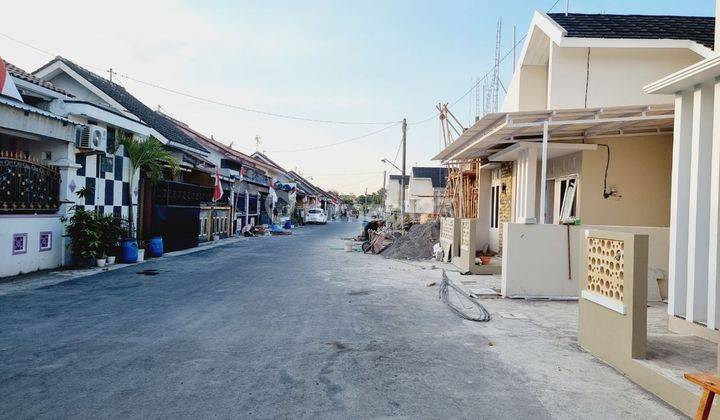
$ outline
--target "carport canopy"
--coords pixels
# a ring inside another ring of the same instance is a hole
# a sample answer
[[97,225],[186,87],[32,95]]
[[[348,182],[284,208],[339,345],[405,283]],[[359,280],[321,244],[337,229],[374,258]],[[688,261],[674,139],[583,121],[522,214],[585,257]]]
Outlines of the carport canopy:
[[645,105],[643,106],[626,106],[595,108],[492,113],[486,115],[471,127],[466,130],[452,143],[432,159],[446,163],[464,161],[470,159],[487,158],[517,143],[537,141],[552,142],[578,142],[584,139],[644,134],[671,133],[673,129],[674,117],[674,105]]

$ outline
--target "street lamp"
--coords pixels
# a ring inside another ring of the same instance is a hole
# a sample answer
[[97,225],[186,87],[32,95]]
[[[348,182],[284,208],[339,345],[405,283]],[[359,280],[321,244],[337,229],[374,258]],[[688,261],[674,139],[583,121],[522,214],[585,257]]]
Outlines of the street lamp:
[[382,161],[381,162],[388,164],[392,166],[399,171],[403,171],[397,166],[395,164],[384,158],[380,160]]

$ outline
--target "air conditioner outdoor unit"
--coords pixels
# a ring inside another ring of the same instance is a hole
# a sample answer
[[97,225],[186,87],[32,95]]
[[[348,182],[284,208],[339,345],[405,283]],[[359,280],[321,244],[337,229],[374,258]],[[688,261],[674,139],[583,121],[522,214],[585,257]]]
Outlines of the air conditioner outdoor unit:
[[107,130],[102,127],[94,125],[79,126],[76,135],[76,147],[84,149],[89,149],[101,151],[105,152],[107,145]]

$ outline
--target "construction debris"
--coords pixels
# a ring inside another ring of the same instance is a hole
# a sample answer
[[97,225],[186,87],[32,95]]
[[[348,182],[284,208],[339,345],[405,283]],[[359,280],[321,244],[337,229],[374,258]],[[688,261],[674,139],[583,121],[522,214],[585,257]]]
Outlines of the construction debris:
[[409,231],[402,236],[396,239],[382,254],[388,258],[417,260],[424,259],[429,259],[433,257],[433,247],[439,241],[440,227],[439,218],[430,222],[423,224],[416,224],[410,227]]

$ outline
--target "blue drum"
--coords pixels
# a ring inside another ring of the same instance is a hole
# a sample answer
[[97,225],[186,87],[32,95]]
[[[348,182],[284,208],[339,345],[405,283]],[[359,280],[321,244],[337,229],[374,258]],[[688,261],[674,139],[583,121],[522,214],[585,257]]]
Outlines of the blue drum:
[[148,249],[150,257],[161,257],[163,254],[163,241],[162,237],[158,236],[150,238],[149,243],[149,249]]
[[133,263],[137,262],[138,254],[138,245],[136,239],[123,239],[121,245],[121,259],[123,263]]

